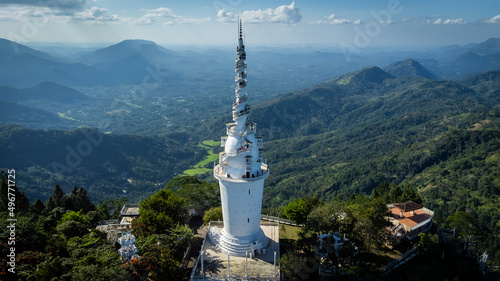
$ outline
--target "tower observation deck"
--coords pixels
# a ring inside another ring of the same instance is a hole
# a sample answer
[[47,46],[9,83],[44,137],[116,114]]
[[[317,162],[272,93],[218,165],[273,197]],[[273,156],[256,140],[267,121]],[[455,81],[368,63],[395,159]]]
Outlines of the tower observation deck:
[[238,44],[236,50],[235,69],[236,75],[235,100],[232,105],[232,116],[233,122],[226,124],[227,136],[221,137],[221,145],[225,150],[219,154],[219,164],[214,167],[214,176],[219,182],[220,188],[224,227],[220,233],[214,233],[217,237],[213,237],[221,251],[233,256],[242,256],[266,248],[268,240],[260,226],[260,218],[261,214],[264,180],[269,176],[269,168],[263,159],[263,138],[255,136],[257,125],[247,120],[252,109],[247,103],[248,96],[245,90],[247,83],[247,68],[245,48],[242,31],[242,25],[240,20],[239,29]]

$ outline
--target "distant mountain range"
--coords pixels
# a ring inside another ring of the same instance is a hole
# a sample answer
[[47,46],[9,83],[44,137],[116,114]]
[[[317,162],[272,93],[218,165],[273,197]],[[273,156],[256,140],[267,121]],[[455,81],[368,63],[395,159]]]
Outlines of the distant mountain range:
[[500,53],[500,38],[491,38],[479,44],[478,44],[470,49],[470,51],[480,55],[489,55],[497,53]]
[[120,43],[82,56],[75,60],[54,57],[8,40],[2,39],[0,43],[0,85],[19,87],[31,86],[45,81],[49,81],[68,86],[83,86],[129,84],[140,84],[147,80],[146,77],[161,73],[165,79],[170,78],[175,79],[174,74],[165,69],[163,63],[167,53],[165,49],[150,41],[138,40],[127,40]]
[[122,62],[133,58],[140,59],[148,63],[153,63],[160,58],[166,58],[167,56],[171,56],[171,52],[151,41],[143,40],[125,40],[117,44],[91,52],[91,53],[80,56],[75,59],[77,61],[85,64],[97,66],[104,66]]
[[[221,63],[220,56],[227,51],[211,50],[200,52],[174,51],[163,48],[152,41],[140,40],[128,40],[72,58],[56,57],[5,39],[0,39],[0,85],[22,88],[32,86],[44,81],[48,81],[67,86],[91,86],[102,85],[109,86],[123,84],[140,84],[146,82],[188,81],[201,75],[210,77],[218,73],[225,73],[228,64]],[[371,56],[353,56],[353,61],[347,66],[344,54],[334,52],[294,53],[264,50],[252,53],[258,71],[257,78],[260,72],[269,77],[266,73],[274,71],[286,71],[295,69],[297,73],[315,69],[321,73],[327,74],[336,69],[338,74],[372,64],[384,65],[389,58],[386,54]],[[438,78],[457,79],[469,73],[500,69],[500,63],[498,59],[500,39],[493,38],[469,48],[463,47],[455,47],[444,53],[449,58],[450,53],[457,54],[450,60],[443,60],[430,72]],[[440,60],[443,51],[426,54],[426,58],[419,57],[418,61],[433,59]],[[397,71],[397,66],[392,66],[393,70],[387,72],[396,75],[391,71]],[[420,74],[428,78],[430,73]],[[402,52],[399,56],[408,56]]]

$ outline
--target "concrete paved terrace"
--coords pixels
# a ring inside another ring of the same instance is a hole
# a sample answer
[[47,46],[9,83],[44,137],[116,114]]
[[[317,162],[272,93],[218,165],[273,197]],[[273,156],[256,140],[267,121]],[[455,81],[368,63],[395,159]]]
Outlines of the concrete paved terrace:
[[[279,223],[261,222],[260,226],[269,240],[269,245],[265,249],[265,253],[257,254],[252,258],[239,257],[229,256],[229,261],[227,254],[223,253],[214,245],[211,242],[206,234],[204,242],[202,247],[203,255],[203,259],[199,256],[193,269],[190,280],[194,281],[203,280],[280,280],[279,259],[280,259],[279,248]],[[211,222],[209,227],[215,227],[220,232],[223,226],[222,222]],[[276,268],[274,263],[275,259],[275,251],[276,253]],[[202,272],[202,259],[203,261],[203,275]]]

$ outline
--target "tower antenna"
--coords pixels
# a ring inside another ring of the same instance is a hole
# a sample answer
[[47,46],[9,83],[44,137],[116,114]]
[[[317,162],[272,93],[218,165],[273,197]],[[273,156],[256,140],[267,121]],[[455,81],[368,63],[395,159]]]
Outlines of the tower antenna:
[[238,16],[239,22],[239,38],[242,39],[242,21]]

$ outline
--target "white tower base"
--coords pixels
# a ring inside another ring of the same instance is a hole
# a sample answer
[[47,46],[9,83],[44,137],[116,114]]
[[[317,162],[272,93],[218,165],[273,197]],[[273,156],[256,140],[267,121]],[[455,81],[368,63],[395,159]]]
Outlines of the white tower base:
[[259,227],[259,230],[256,234],[248,236],[233,236],[226,233],[223,228],[221,232],[220,238],[218,246],[221,251],[226,254],[233,256],[238,256],[242,257],[248,254],[254,256],[261,253],[261,249],[265,249],[268,245],[268,239],[265,235],[263,231]]
[[264,181],[269,175],[267,165],[262,164],[262,169],[258,177],[242,179],[228,177],[221,166],[217,165],[214,170],[214,176],[219,180],[224,226],[217,238],[211,240],[218,240],[218,246],[222,252],[232,256],[244,256],[248,253],[254,255],[259,254],[261,249],[265,249],[269,243],[267,238],[260,227],[260,221]]

